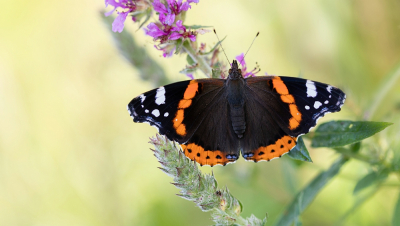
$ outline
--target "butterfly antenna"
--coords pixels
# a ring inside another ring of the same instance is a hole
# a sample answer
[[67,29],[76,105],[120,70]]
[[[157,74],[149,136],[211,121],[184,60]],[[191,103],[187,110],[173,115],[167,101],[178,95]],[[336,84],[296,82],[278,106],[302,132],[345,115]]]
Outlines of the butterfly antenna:
[[253,40],[251,44],[246,52],[246,53],[243,58],[243,62],[245,57],[246,56],[253,44],[255,40],[258,36],[260,32],[257,32],[257,33]]
[[230,62],[222,46],[222,44],[217,34],[215,29],[213,29],[214,32],[217,37],[218,41],[219,41],[219,45],[220,45],[223,51],[225,56],[226,56],[227,59],[229,64],[230,64]]

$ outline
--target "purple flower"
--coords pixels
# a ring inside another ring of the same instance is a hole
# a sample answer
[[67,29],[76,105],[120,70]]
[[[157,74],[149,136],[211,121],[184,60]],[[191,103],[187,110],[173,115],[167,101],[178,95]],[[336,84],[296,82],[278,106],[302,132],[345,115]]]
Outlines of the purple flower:
[[244,55],[242,52],[240,55],[236,56],[237,61],[241,64],[242,68],[241,67],[242,76],[245,78],[250,76],[254,77],[256,73],[260,72],[259,71],[259,70],[256,69],[258,68],[255,68],[252,70],[248,72],[247,73],[247,68],[246,63],[244,59]]
[[192,81],[194,78],[194,77],[192,73],[187,74],[185,75],[188,76]]
[[160,42],[156,48],[163,51],[163,57],[171,57],[176,48],[176,42],[170,42],[181,38],[184,39],[189,38],[192,42],[196,41],[197,32],[191,31],[187,31],[185,26],[183,26],[182,21],[178,20],[174,26],[176,16],[178,15],[183,11],[187,11],[190,7],[190,3],[198,3],[200,0],[186,0],[184,3],[183,0],[165,0],[166,4],[163,3],[159,0],[154,0],[152,4],[154,9],[159,15],[159,22],[154,23],[150,23],[145,29],[145,34],[152,37]]
[[124,27],[124,23],[129,12],[120,12],[122,13],[118,13],[118,15],[115,19],[112,25],[112,30],[113,32],[117,32],[121,33]]
[[176,23],[176,27],[174,27],[170,30],[173,32],[170,36],[169,39],[172,40],[176,40],[180,38],[189,38],[192,42],[196,41],[196,37],[194,32],[188,32],[186,31],[186,27],[184,26],[183,25],[181,20],[178,20]]
[[[105,16],[109,16],[118,8],[122,8],[123,12],[118,12],[117,11],[118,15],[115,19],[112,25],[112,30],[115,32],[122,32],[122,31],[124,27],[124,23],[126,19],[128,14],[136,10],[136,0],[119,0],[118,2],[115,0],[105,0],[105,2],[106,8],[109,4],[110,5],[114,7],[113,10],[110,11],[106,13],[105,12]],[[134,17],[131,19],[135,20]]]
[[166,15],[162,13],[160,13],[159,16],[159,20],[163,25],[168,26],[166,25],[170,26],[174,23],[175,19],[175,14],[168,14]]
[[162,36],[168,35],[168,33],[162,30],[154,23],[150,23],[147,27],[148,28],[144,28],[145,32],[145,34],[150,36],[154,38],[158,38]]

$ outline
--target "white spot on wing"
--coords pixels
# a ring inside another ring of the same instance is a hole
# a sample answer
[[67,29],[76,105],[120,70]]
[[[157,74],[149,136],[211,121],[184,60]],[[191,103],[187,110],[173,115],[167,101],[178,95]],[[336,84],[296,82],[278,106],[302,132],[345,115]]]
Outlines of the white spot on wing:
[[155,97],[156,99],[155,98],[155,103],[158,105],[165,104],[165,88],[163,87],[161,87],[157,89],[157,92]]
[[164,115],[164,117],[168,117],[169,113],[167,112],[165,112]]
[[145,113],[149,113],[149,110],[147,109],[145,109]]
[[314,106],[315,109],[317,109],[323,104],[321,102],[317,101],[315,101]]
[[315,83],[313,81],[307,80],[306,84],[307,90],[307,97],[316,97],[317,95]]
[[328,104],[329,102],[327,99],[324,103],[324,104]]
[[147,97],[143,94],[142,93],[139,97],[141,98],[141,103],[143,103],[146,98]]
[[128,104],[127,109],[129,113],[132,118],[133,120],[134,118],[134,117],[129,107],[129,106]]
[[327,88],[326,88],[329,93],[331,93],[332,87],[333,86],[328,85]]
[[152,111],[152,114],[156,117],[157,117],[161,114],[160,113],[158,109],[156,109]]
[[309,110],[310,108],[307,104],[305,107],[306,110]]
[[331,98],[331,95],[329,95],[329,98]]

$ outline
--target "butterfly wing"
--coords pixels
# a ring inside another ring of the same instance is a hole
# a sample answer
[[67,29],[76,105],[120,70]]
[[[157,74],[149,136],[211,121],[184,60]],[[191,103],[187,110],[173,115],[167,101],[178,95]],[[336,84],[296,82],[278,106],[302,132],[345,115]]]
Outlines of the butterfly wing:
[[326,84],[298,78],[271,76],[262,76],[245,79],[247,84],[245,90],[246,105],[245,107],[247,128],[241,144],[242,154],[245,159],[255,161],[266,160],[268,161],[276,157],[279,157],[288,152],[296,145],[297,137],[303,134],[308,133],[311,128],[315,126],[318,119],[327,113],[339,111],[345,100],[345,94],[339,89]]
[[171,84],[147,92],[133,99],[128,105],[128,109],[135,122],[144,122],[156,127],[160,134],[166,135],[168,139],[176,141],[181,144],[183,150],[186,156],[202,165],[214,165],[219,164],[223,165],[236,160],[239,154],[237,139],[229,135],[232,131],[228,120],[224,119],[229,115],[225,89],[224,85],[226,80],[220,79],[199,79],[197,80],[185,81]]

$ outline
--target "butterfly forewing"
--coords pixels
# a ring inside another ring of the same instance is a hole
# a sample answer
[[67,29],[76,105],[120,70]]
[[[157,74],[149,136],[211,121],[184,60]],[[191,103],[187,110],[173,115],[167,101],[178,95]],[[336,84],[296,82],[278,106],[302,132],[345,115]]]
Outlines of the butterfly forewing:
[[318,82],[304,79],[288,77],[279,77],[284,83],[286,85],[290,95],[294,97],[294,104],[296,105],[298,112],[301,117],[297,126],[291,130],[290,135],[297,136],[303,134],[308,133],[311,128],[315,126],[319,118],[323,117],[326,114],[340,111],[342,106],[345,102],[346,96],[341,90],[333,86]]
[[128,105],[128,109],[135,122],[141,122],[148,123],[158,129],[160,134],[165,135],[171,140],[175,140],[175,141],[183,139],[183,137],[177,133],[173,126],[174,125],[173,121],[176,116],[177,111],[180,100],[183,99],[185,91],[190,83],[190,81],[182,81],[157,88],[142,94],[132,100]]

